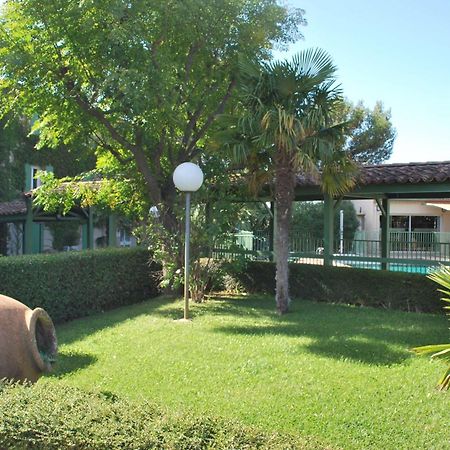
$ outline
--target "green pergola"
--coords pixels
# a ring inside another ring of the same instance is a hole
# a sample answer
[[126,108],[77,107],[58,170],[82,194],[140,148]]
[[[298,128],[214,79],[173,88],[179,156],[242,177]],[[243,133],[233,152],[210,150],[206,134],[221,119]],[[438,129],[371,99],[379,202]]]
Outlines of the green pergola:
[[[23,254],[39,253],[41,251],[42,235],[42,224],[45,223],[67,221],[77,221],[81,223],[82,227],[82,249],[94,249],[94,210],[90,208],[75,207],[67,214],[63,216],[59,214],[46,213],[39,207],[33,206],[32,197],[32,192],[22,194],[21,198],[13,201],[0,203],[0,223],[23,223]],[[117,246],[116,231],[117,227],[116,218],[113,214],[108,215],[108,246]]]
[[[333,254],[334,244],[333,222],[335,210],[343,199],[355,200],[360,199],[372,199],[376,201],[381,212],[381,258],[365,258],[366,262],[371,259],[375,262],[381,262],[382,268],[386,269],[390,260],[389,256],[390,246],[389,238],[390,216],[390,201],[396,199],[450,199],[450,161],[435,162],[400,164],[390,164],[362,166],[358,175],[355,188],[346,194],[338,198],[334,198],[324,193],[316,179],[310,176],[298,175],[294,201],[324,201],[324,264],[331,265],[336,258]],[[412,262],[412,260],[396,260],[396,262]],[[345,260],[354,259],[346,255]]]

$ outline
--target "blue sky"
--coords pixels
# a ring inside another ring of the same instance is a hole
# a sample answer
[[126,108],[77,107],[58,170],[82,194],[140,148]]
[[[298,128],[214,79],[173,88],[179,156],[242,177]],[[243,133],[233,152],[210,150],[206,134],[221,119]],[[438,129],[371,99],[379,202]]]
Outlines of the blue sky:
[[450,0],[430,0],[426,2],[415,0],[342,0],[291,0],[288,4],[305,9],[308,24],[303,30],[304,39],[290,47],[289,54],[310,47],[321,47],[331,54],[338,68],[338,77],[346,97],[355,102],[361,99],[368,106],[373,107],[378,99],[392,111],[392,121],[397,130],[397,136],[392,157],[388,162],[402,162],[450,160]]

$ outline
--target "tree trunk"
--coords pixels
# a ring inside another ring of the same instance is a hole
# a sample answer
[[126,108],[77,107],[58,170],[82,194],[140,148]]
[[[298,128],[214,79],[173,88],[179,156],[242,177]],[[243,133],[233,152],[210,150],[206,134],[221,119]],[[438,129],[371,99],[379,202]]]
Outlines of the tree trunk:
[[276,306],[279,314],[283,314],[287,312],[289,307],[289,269],[288,265],[289,251],[289,233],[291,221],[292,209],[292,204],[294,199],[295,179],[295,172],[291,169],[290,158],[284,152],[280,152],[275,161],[276,166],[275,179],[276,228],[275,239],[274,245],[276,260]]

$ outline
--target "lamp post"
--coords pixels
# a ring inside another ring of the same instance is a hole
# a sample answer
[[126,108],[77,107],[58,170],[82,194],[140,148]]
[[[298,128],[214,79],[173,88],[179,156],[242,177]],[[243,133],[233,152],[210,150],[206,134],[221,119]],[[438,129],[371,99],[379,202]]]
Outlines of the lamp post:
[[198,165],[190,162],[186,162],[178,165],[173,174],[173,181],[176,188],[186,194],[186,205],[185,212],[186,216],[185,225],[185,261],[184,292],[184,320],[189,320],[189,281],[190,247],[190,205],[191,193],[196,192],[201,186],[203,182],[203,173]]

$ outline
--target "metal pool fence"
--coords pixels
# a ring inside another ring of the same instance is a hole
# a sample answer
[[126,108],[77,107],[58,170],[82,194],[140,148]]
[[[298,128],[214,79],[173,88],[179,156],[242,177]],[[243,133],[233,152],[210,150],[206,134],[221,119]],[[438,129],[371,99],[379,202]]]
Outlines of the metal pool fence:
[[[442,264],[450,265],[450,233],[426,232],[408,232],[391,230],[388,258],[381,258],[381,237],[373,234],[369,235],[357,231],[353,240],[345,239],[341,241],[336,241],[332,259],[333,265],[369,269],[381,269],[384,265],[388,270],[426,274],[434,270]],[[273,256],[270,232],[266,231],[247,231],[234,234],[230,241],[215,247],[213,253],[213,257],[230,259],[243,258],[250,260],[271,260]],[[290,261],[295,263],[312,264],[323,264],[324,258],[323,254],[324,246],[323,239],[316,239],[295,230],[290,234]]]

